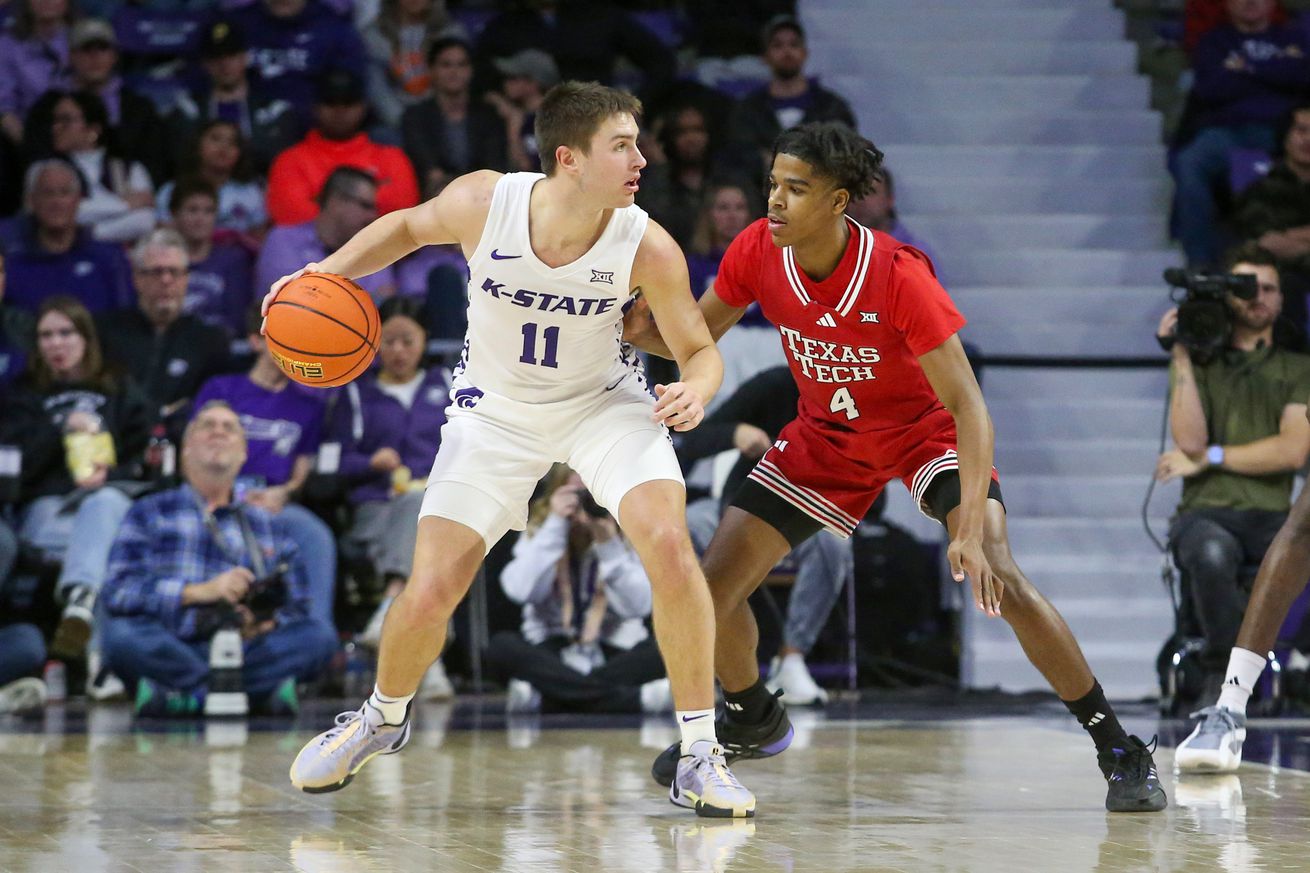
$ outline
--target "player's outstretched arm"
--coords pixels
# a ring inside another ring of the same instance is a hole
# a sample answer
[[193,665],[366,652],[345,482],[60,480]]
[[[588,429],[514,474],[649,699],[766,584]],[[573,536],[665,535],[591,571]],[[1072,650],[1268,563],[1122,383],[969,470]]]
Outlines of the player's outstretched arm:
[[666,386],[656,385],[655,419],[678,431],[692,430],[704,418],[704,406],[714,395],[722,382],[723,364],[700,309],[691,294],[687,266],[681,250],[664,229],[651,221],[634,260],[632,281],[650,308],[651,315],[659,325],[659,338],[680,367],[681,381]]
[[957,335],[952,335],[944,343],[917,358],[925,375],[938,397],[955,419],[961,493],[958,519],[952,530],[948,555],[956,581],[963,582],[966,574],[970,577],[977,605],[989,615],[999,614],[1002,591],[1000,578],[994,577],[982,548],[987,497],[994,455],[994,430],[980,388]]
[[460,243],[468,255],[474,250],[483,230],[494,186],[501,174],[493,171],[478,171],[456,178],[436,197],[411,208],[394,211],[375,220],[327,257],[273,283],[263,300],[263,313],[267,315],[268,306],[283,285],[307,272],[325,272],[356,279],[375,273],[425,245]]
[[[659,327],[652,315],[650,308],[643,297],[639,297],[625,318],[623,339],[645,352],[672,360],[674,355],[662,338]],[[711,284],[699,301],[699,308],[715,343],[744,316],[746,308],[734,307],[719,298]]]

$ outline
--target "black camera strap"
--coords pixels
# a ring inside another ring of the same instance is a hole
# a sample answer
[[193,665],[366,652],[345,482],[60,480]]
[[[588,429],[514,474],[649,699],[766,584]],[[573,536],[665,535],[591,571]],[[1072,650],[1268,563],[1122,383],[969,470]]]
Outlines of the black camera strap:
[[[240,529],[245,549],[249,557],[252,571],[257,579],[265,578],[267,568],[262,550],[256,538],[251,525],[240,504],[233,504],[232,510]],[[218,525],[213,513],[204,510],[205,524],[215,542],[226,555],[237,564],[243,563],[243,557],[232,550]]]

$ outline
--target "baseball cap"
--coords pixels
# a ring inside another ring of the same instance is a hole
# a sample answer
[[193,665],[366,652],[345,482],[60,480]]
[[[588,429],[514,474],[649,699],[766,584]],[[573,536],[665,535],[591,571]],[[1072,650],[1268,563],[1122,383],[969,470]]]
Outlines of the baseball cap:
[[219,21],[208,26],[202,32],[199,48],[200,57],[207,58],[227,57],[246,51],[248,46],[242,32],[234,24],[224,21]]
[[550,88],[559,82],[560,76],[557,64],[550,54],[540,49],[525,49],[508,58],[496,59],[494,63],[499,72],[506,77],[524,77],[534,80],[544,88]]
[[780,14],[774,16],[767,21],[763,30],[763,42],[766,46],[779,29],[790,29],[796,32],[803,41],[805,37],[805,31],[797,18],[789,14]]
[[102,19],[89,18],[80,20],[72,27],[69,38],[69,44],[71,48],[78,49],[95,44],[106,45],[117,48],[118,42],[114,29],[110,23]]
[[362,80],[351,71],[339,68],[331,68],[318,79],[315,102],[327,105],[338,105],[359,103],[364,101],[364,86]]

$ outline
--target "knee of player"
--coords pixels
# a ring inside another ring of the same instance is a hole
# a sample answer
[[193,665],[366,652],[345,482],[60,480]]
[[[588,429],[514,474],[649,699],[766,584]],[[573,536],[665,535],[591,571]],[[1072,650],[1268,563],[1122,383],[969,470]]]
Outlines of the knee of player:
[[401,596],[404,600],[407,610],[420,616],[425,620],[443,622],[448,619],[458,605],[467,587],[448,575],[429,572],[421,572],[416,569]]
[[[661,564],[693,564],[697,562],[685,524],[677,519],[657,519],[646,524],[637,531],[629,531],[630,539],[639,544],[643,557],[651,556]],[[648,567],[648,571],[656,569]]]

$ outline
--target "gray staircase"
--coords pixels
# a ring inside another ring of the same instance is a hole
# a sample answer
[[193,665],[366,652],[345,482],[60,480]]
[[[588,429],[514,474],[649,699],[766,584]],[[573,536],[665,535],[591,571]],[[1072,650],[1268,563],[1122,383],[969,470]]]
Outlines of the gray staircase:
[[[882,148],[896,177],[899,214],[907,227],[934,249],[940,275],[969,320],[962,336],[990,356],[1005,358],[1162,358],[1152,336],[1160,315],[1170,304],[1160,273],[1180,260],[1165,236],[1169,187],[1160,116],[1149,109],[1149,82],[1136,73],[1136,54],[1113,0],[807,0],[799,7],[809,35],[811,71],[850,101],[864,132]],[[1160,557],[1143,529],[1139,513],[1156,457],[1166,385],[1164,369],[990,367],[984,375],[1015,554],[1021,566],[1066,616],[1110,696],[1124,698],[1155,693],[1155,653],[1172,625],[1170,605],[1159,580]],[[965,682],[974,687],[1045,688],[1005,625],[968,609],[965,614]],[[1161,535],[1179,491],[1158,488],[1149,515]]]

